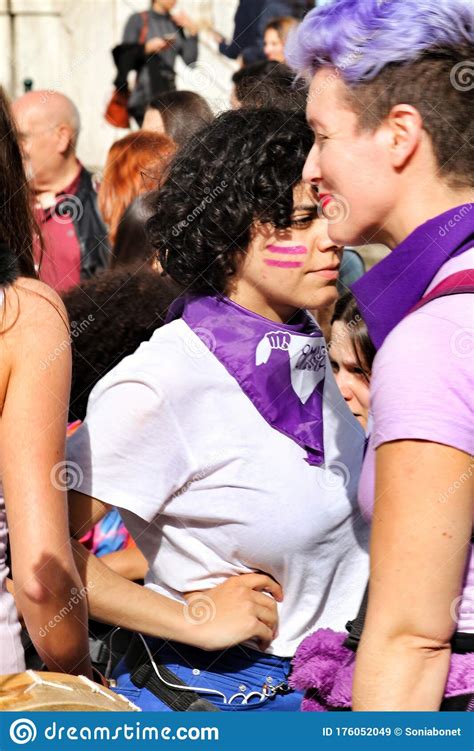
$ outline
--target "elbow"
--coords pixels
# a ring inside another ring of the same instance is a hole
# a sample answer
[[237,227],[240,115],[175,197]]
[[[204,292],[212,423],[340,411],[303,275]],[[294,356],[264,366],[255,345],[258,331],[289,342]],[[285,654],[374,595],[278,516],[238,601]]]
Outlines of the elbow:
[[413,629],[405,630],[398,630],[387,629],[386,631],[380,630],[377,635],[364,630],[363,639],[366,647],[389,652],[395,655],[411,655],[423,660],[429,660],[444,659],[444,655],[451,653],[452,628],[447,627],[435,633],[424,632]]

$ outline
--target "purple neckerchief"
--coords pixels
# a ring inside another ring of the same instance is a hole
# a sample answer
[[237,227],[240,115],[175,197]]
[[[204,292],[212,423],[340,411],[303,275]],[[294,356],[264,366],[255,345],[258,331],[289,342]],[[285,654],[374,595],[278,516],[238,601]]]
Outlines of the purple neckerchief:
[[425,291],[442,266],[451,258],[461,254],[474,246],[474,203],[468,203],[450,210],[428,221],[417,228],[385,258],[350,287],[354,295],[375,347],[379,349],[389,333],[408,313],[422,297]]
[[321,465],[324,461],[322,402],[326,362],[326,347],[321,331],[311,317],[304,310],[298,313],[293,324],[279,324],[258,315],[223,297],[203,296],[179,298],[171,307],[167,321],[181,317],[234,378],[262,416],[271,426],[293,440],[307,452],[306,461],[311,465]]

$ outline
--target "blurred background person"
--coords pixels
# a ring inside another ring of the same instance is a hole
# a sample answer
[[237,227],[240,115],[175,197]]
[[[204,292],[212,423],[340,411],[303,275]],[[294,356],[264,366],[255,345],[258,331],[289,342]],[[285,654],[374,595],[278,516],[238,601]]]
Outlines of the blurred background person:
[[17,124],[27,178],[33,192],[36,217],[43,239],[44,247],[36,240],[34,247],[35,262],[42,280],[58,291],[66,290],[93,276],[107,267],[110,253],[106,229],[97,207],[97,197],[91,174],[77,159],[76,150],[80,127],[79,113],[73,102],[62,94],[52,91],[34,91],[25,94],[13,103],[13,113]]
[[107,225],[110,244],[114,244],[119,223],[125,210],[138,195],[158,187],[169,159],[175,150],[175,144],[167,136],[149,131],[141,130],[129,134],[115,142],[109,151],[98,196],[99,207]]
[[183,146],[186,141],[196,132],[214,120],[213,112],[205,99],[195,92],[182,90],[164,93],[153,98],[146,111],[143,123],[144,129],[167,135],[179,146]]
[[130,17],[125,27],[122,44],[124,55],[128,55],[127,45],[140,43],[142,63],[138,72],[135,86],[130,96],[128,106],[129,112],[141,127],[146,108],[153,97],[159,94],[176,89],[175,72],[175,63],[178,56],[188,65],[196,63],[198,54],[197,26],[184,11],[173,11],[177,0],[154,0],[150,11],[135,13]]
[[224,36],[215,30],[211,30],[214,37],[218,43],[220,53],[229,58],[234,60],[244,57],[247,64],[250,64],[263,58],[263,53],[259,40],[259,36],[260,20],[266,4],[266,0],[240,0],[235,14],[233,35],[231,41],[227,42]]
[[358,307],[355,299],[350,292],[340,298],[336,303],[332,320],[330,339],[328,347],[330,363],[338,386],[349,408],[353,414],[368,433],[370,398],[370,381],[373,362],[376,351]]
[[274,61],[281,63],[285,63],[285,46],[288,35],[298,24],[297,20],[289,16],[275,18],[266,25],[264,33],[264,53],[267,60]]
[[152,191],[140,195],[127,207],[119,222],[112,251],[111,270],[119,267],[135,265],[148,265],[156,271],[161,271],[161,264],[146,232],[146,223],[153,213],[151,203]]
[[232,39],[228,44],[223,35],[212,29],[212,34],[218,43],[220,53],[232,59],[239,59],[244,66],[252,64],[261,60],[265,59],[264,48],[264,35],[266,27],[271,20],[278,17],[291,17],[297,21],[301,20],[309,9],[315,6],[314,0],[241,0],[238,5],[234,20],[234,30]]
[[296,81],[294,72],[285,64],[267,60],[248,65],[236,71],[232,77],[233,87],[231,98],[232,108],[236,109],[240,107],[253,108],[268,107],[282,109],[297,109],[304,112],[306,107],[307,85],[301,80]]

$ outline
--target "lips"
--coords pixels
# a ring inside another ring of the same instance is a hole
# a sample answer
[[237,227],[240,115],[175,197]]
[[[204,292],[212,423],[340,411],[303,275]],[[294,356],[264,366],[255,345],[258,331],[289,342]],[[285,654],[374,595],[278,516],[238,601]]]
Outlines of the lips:
[[319,193],[320,204],[323,209],[327,206],[327,205],[333,198],[332,194],[328,193]]

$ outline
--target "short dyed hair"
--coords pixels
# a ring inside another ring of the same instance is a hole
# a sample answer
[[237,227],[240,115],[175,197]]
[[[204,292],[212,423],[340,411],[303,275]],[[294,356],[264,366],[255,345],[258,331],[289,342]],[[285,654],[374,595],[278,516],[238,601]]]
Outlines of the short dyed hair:
[[287,59],[300,73],[314,75],[319,69],[329,66],[336,68],[337,74],[348,88],[350,106],[358,114],[360,127],[374,130],[387,117],[393,106],[399,103],[410,104],[418,110],[423,120],[423,126],[431,139],[440,174],[447,176],[454,187],[471,185],[474,174],[474,118],[472,90],[472,49],[474,34],[471,0],[335,0],[310,12],[288,42]]

